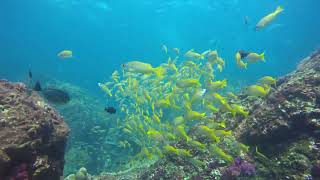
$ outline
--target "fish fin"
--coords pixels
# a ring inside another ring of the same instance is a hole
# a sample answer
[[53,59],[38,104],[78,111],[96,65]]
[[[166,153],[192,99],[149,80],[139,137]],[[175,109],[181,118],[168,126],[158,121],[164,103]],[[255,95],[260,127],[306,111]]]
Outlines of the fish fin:
[[278,6],[275,11],[276,15],[277,14],[283,11],[284,9],[280,6]]
[[41,85],[39,81],[36,81],[36,82],[33,88],[34,91],[39,91],[37,92],[42,91],[42,89]]
[[264,52],[260,54],[260,57],[263,62],[265,62],[265,52]]
[[248,63],[244,63],[244,69],[248,69],[247,68]]

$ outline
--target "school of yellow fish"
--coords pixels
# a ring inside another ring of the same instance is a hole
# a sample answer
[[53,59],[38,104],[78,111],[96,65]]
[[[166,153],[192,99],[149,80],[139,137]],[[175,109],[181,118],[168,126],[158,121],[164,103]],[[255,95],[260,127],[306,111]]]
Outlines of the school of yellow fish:
[[[109,97],[113,99],[119,104],[121,121],[116,123],[121,131],[121,139],[118,143],[119,147],[130,148],[132,142],[140,146],[141,151],[137,156],[152,159],[156,157],[162,157],[169,154],[189,160],[194,163],[199,163],[192,152],[196,151],[201,152],[206,152],[218,157],[228,162],[232,161],[233,157],[239,155],[230,152],[226,145],[226,139],[232,139],[232,131],[227,130],[228,121],[212,118],[215,113],[224,113],[230,117],[240,116],[246,118],[249,114],[247,110],[239,104],[234,103],[237,97],[234,92],[230,92],[226,90],[228,83],[227,79],[216,79],[216,74],[222,72],[225,67],[225,60],[219,55],[217,50],[208,50],[200,53],[193,49],[189,50],[182,54],[180,48],[173,48],[170,52],[166,45],[162,45],[162,50],[168,58],[166,62],[155,67],[150,64],[137,60],[131,61],[123,65],[121,70],[113,72],[108,83],[98,83],[101,88]],[[251,96],[259,98],[264,97],[268,94],[271,86],[276,84],[276,80],[270,76],[265,76],[259,80],[258,84],[252,85],[244,89],[245,93]],[[264,59],[264,54],[260,55],[252,52],[242,59],[237,54],[235,60],[241,69],[240,63],[254,63]],[[232,148],[239,148],[238,153],[242,153],[248,151],[248,147],[234,140]],[[181,141],[186,145],[183,148],[173,145]],[[169,54],[173,55],[171,59]]]

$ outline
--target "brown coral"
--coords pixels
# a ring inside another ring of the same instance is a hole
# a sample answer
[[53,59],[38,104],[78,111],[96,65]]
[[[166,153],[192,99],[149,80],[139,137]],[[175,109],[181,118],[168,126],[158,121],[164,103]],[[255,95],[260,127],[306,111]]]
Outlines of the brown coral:
[[14,178],[16,174],[10,170],[22,164],[26,167],[29,179],[58,179],[63,175],[64,153],[64,149],[69,130],[62,118],[55,110],[45,103],[38,94],[29,90],[21,83],[16,83],[14,84],[4,80],[0,80],[0,153],[0,177]]

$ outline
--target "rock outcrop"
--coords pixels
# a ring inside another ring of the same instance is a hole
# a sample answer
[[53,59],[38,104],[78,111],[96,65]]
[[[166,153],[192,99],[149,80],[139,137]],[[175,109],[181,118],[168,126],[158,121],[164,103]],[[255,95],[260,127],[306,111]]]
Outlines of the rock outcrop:
[[320,71],[320,49],[310,56],[306,58],[300,63],[295,71],[279,79],[276,86],[265,99],[261,99],[251,102],[247,102],[243,98],[243,103],[248,103],[247,107],[250,111],[249,117],[241,122],[238,126],[235,126],[235,131],[239,140],[253,147],[257,146],[261,152],[268,156],[269,160],[265,159],[260,168],[261,177],[276,179],[305,179],[312,175],[314,179],[320,178],[315,171],[319,165],[320,151]]
[[11,83],[4,80],[0,80],[0,179],[29,179],[36,180],[40,179],[53,180],[59,179],[63,176],[64,156],[64,152],[69,129],[59,114],[55,110],[45,103],[37,93],[30,90],[21,83]]
[[320,53],[319,51],[303,60],[295,71],[279,79],[276,87],[274,91],[272,91],[266,99],[255,106],[251,108],[251,113],[247,120],[241,124],[237,130],[239,134],[239,138],[244,142],[251,145],[274,144],[281,143],[290,139],[299,137],[302,135],[316,135],[320,129]]

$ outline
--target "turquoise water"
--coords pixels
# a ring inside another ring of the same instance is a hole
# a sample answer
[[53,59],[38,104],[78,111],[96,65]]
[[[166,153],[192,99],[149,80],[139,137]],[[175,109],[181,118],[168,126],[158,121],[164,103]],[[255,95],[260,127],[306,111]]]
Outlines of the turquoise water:
[[[32,0],[28,1],[8,0],[2,0],[0,4],[0,79],[4,78],[13,81],[23,81],[27,79],[28,70],[31,69],[35,78],[44,81],[52,78],[78,86],[101,98],[102,104],[107,100],[98,86],[98,82],[105,82],[114,70],[119,70],[121,65],[132,60],[138,60],[149,63],[155,66],[167,61],[167,57],[161,49],[163,43],[170,49],[176,47],[180,48],[182,54],[193,47],[197,51],[202,52],[208,49],[217,49],[226,62],[226,69],[217,76],[225,77],[233,84],[249,84],[266,75],[277,77],[292,71],[301,59],[320,46],[320,10],[320,0],[277,0],[263,1],[241,0],[174,0],[170,1],[124,0]],[[265,52],[266,62],[254,64],[246,70],[240,70],[236,65],[234,58],[236,52],[241,49],[256,52]],[[268,27],[258,31],[255,30],[255,25],[262,17],[271,12],[279,5],[285,9]],[[69,49],[73,51],[73,58],[67,59],[61,59],[56,55],[63,49]],[[98,170],[92,165],[90,171],[98,174],[104,167],[101,162]],[[86,133],[77,136],[85,139]],[[89,119],[87,123],[92,128],[92,124]],[[99,104],[99,109],[103,110],[103,105]],[[101,116],[97,115],[96,120]]]
[[[2,0],[0,8],[0,51],[0,77],[18,81],[25,77],[29,67],[33,70],[35,75],[52,77],[71,82],[95,92],[100,92],[96,84],[124,63],[132,59],[137,59],[157,65],[166,59],[160,48],[163,43],[169,47],[179,47],[183,51],[193,48],[199,51],[217,48],[228,64],[235,64],[234,59],[235,52],[240,49],[261,52],[266,51],[266,64],[260,64],[243,72],[239,71],[236,66],[229,66],[224,73],[229,77],[237,80],[241,79],[245,81],[259,77],[266,74],[275,75],[282,75],[292,70],[300,59],[319,46],[320,16],[318,9],[320,2],[316,0],[274,0],[270,1],[230,0],[224,1],[202,0],[198,1],[192,0],[157,1],[145,0],[129,1],[121,0],[115,1],[81,0],[54,0],[32,1]],[[283,6],[285,10],[271,25],[258,32],[253,30],[256,23],[262,17],[275,9],[279,5]],[[74,54],[74,59],[61,60],[55,54],[64,49],[71,49]],[[248,17],[248,27],[243,23],[246,16]]]

